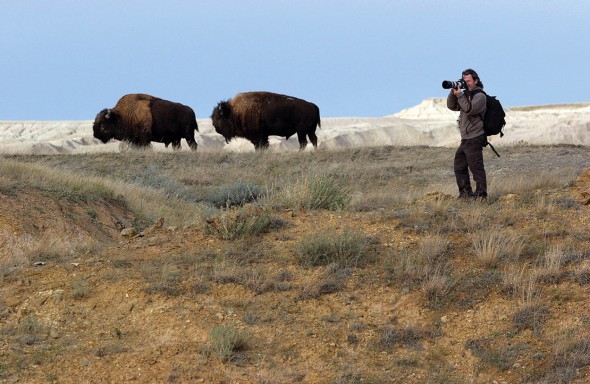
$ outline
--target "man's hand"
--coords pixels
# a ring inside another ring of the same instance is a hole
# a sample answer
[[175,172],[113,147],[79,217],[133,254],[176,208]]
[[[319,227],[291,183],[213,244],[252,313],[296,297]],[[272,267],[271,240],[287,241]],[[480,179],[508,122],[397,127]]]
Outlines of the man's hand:
[[453,88],[452,90],[455,96],[457,96],[462,93],[462,91],[458,86],[457,88]]

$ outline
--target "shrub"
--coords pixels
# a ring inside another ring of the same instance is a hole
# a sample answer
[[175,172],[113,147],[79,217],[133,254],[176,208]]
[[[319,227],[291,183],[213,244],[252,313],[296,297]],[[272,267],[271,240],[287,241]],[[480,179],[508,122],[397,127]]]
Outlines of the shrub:
[[319,233],[313,237],[303,240],[296,246],[295,251],[300,264],[307,267],[321,266],[336,263],[344,267],[355,267],[364,265],[370,262],[374,259],[373,251],[370,240],[360,231],[346,229],[340,234],[336,234],[332,232]]
[[80,299],[89,297],[91,293],[92,290],[88,283],[82,278],[79,278],[72,283],[72,297],[76,299]]
[[540,334],[541,328],[549,316],[549,306],[538,304],[528,304],[520,308],[513,316],[512,320],[513,324],[518,331],[529,329],[536,335]]
[[551,371],[546,374],[545,379],[549,382],[571,382],[577,378],[581,378],[584,372],[584,368],[590,366],[590,338],[567,332],[565,336],[557,339],[554,348],[553,362],[551,366]]
[[223,212],[216,217],[212,217],[206,220],[206,232],[215,234],[220,238],[226,240],[233,240],[242,238],[247,236],[258,235],[266,231],[271,224],[271,218],[269,212],[265,209],[255,206],[247,205],[238,209],[233,209]]
[[242,206],[248,203],[255,201],[264,195],[262,188],[256,185],[248,184],[240,182],[224,187],[208,196],[205,200],[207,202],[218,208],[227,208],[235,206]]
[[489,339],[479,339],[475,340],[468,340],[465,344],[466,348],[470,350],[474,355],[480,359],[482,363],[488,364],[497,368],[502,371],[506,371],[511,368],[512,368],[517,359],[528,347],[526,344],[511,344],[499,347],[500,348],[493,348]]
[[248,340],[248,335],[246,331],[241,331],[233,325],[223,326],[213,328],[209,334],[209,345],[208,352],[220,359],[223,363],[230,361],[235,357],[235,353],[247,349],[248,345],[247,338]]
[[387,325],[382,330],[379,338],[376,343],[377,348],[383,350],[391,350],[394,346],[399,345],[414,347],[420,347],[420,341],[425,338],[431,336],[433,332],[417,327],[409,327],[397,328],[392,325]]
[[338,210],[343,209],[346,204],[350,201],[350,191],[337,185],[332,177],[323,174],[321,175],[313,175],[296,180],[295,183],[283,187],[276,198],[279,200],[279,204],[290,209],[298,209],[315,210],[319,209]]

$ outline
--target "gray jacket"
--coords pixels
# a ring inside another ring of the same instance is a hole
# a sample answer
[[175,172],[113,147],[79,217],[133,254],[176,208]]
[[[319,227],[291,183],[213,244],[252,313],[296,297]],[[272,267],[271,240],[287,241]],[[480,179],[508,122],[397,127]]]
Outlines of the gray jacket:
[[[474,95],[472,99],[463,93],[456,97],[452,89],[447,98],[447,107],[451,110],[456,111],[460,111],[458,123],[461,136],[461,139],[471,139],[480,136],[484,134],[482,117],[486,110],[486,97],[484,93],[480,92]],[[476,87],[475,90],[481,90],[481,87]]]

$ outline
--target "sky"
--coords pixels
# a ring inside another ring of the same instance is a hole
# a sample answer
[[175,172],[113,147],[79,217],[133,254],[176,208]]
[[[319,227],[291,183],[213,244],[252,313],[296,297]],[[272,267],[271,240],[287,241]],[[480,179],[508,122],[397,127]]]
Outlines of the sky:
[[477,70],[488,94],[496,95],[505,106],[519,106],[590,102],[590,0],[356,0],[115,0],[0,0],[0,120],[93,120],[100,109],[113,107],[121,96],[130,93],[145,93],[191,106],[199,118],[208,118],[217,103],[245,91],[269,91],[303,98],[318,105],[322,117],[382,117],[420,104],[424,99],[446,97],[448,91],[441,88],[442,80],[458,80],[465,68]]

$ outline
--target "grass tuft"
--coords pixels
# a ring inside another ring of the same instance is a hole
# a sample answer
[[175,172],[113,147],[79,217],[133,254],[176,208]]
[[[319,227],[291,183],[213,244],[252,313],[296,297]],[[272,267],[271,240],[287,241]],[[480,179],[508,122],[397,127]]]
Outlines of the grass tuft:
[[245,351],[248,347],[248,342],[249,336],[247,332],[232,325],[225,325],[227,326],[214,327],[209,333],[209,345],[207,351],[210,354],[216,357],[224,363],[232,361],[236,356],[236,352]]
[[365,265],[373,261],[375,257],[374,250],[370,239],[361,232],[356,230],[345,229],[339,234],[332,231],[320,232],[314,236],[301,241],[295,246],[295,251],[299,264],[306,267],[310,267],[323,266],[334,263],[338,264],[344,267],[357,267]]
[[324,174],[312,175],[305,177],[301,177],[293,183],[281,187],[275,196],[271,196],[271,200],[288,209],[293,209],[316,210],[320,209],[335,210],[342,210],[347,204],[351,198],[349,189],[337,185],[333,177]]
[[205,200],[207,202],[218,208],[228,208],[236,206],[242,206],[248,203],[251,203],[264,196],[263,189],[257,185],[249,184],[240,181],[231,185],[222,187],[208,196]]
[[205,229],[207,233],[211,233],[225,240],[235,240],[250,236],[256,236],[266,231],[270,226],[272,222],[270,214],[268,210],[254,205],[248,205],[236,209],[233,208],[227,211],[222,211],[219,215],[208,218],[205,222]]

